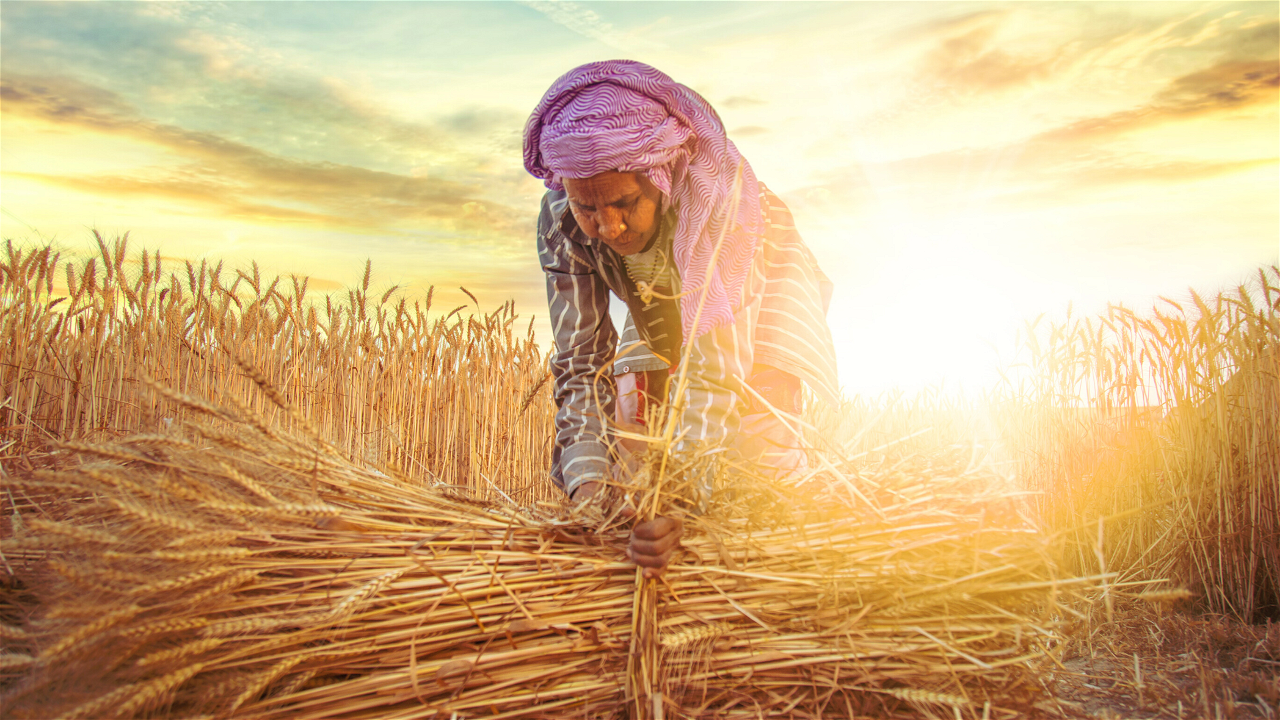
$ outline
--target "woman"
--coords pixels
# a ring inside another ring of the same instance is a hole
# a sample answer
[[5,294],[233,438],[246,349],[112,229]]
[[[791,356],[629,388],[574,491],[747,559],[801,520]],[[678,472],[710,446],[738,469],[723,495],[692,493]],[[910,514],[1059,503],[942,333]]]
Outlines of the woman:
[[[794,228],[785,204],[758,182],[751,167],[727,137],[718,115],[701,96],[646,64],[621,60],[590,63],[568,72],[552,85],[527,121],[524,134],[525,168],[547,185],[538,224],[539,255],[546,277],[556,347],[551,359],[557,408],[552,477],[576,501],[597,495],[612,473],[608,421],[616,402],[615,372],[624,386],[660,399],[667,398],[667,373],[676,371],[688,345],[688,388],[680,406],[677,451],[701,445],[725,445],[782,473],[795,473],[804,465],[799,443],[771,409],[798,414],[801,381],[827,400],[836,400],[835,359],[825,315],[830,284]],[[678,542],[679,523],[661,518],[633,530],[632,557],[638,564],[660,571]],[[623,348],[608,313],[610,291],[626,302],[630,314]],[[623,400],[625,421],[637,421],[635,404]],[[735,183],[740,183],[740,202],[734,203]]]

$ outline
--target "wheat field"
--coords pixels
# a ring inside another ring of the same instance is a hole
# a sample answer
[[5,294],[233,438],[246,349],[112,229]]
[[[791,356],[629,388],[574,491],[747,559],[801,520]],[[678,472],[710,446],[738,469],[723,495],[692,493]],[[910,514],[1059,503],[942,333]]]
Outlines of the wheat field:
[[1032,373],[1015,396],[1028,415],[1013,427],[1024,436],[1022,477],[1042,495],[1040,517],[1064,537],[1063,555],[1074,568],[1117,570],[1126,578],[1171,578],[1200,595],[1207,610],[1251,622],[1280,615],[1280,268],[1260,268],[1253,283],[1208,298],[1192,291],[1186,301],[1165,297],[1148,314],[1113,305],[1103,316],[1070,319],[1044,328],[1029,323],[1026,335]]
[[[552,408],[545,356],[508,304],[484,314],[478,302],[442,313],[393,289],[371,296],[368,266],[361,286],[335,296],[309,294],[305,278],[264,280],[257,269],[166,262],[98,235],[98,257],[66,261],[50,248],[8,245],[0,267],[3,496],[0,699],[20,717],[824,717],[1010,717],[1047,711],[1043,669],[1057,662],[1066,629],[1124,597],[1191,596],[1204,610],[1255,620],[1278,612],[1280,449],[1280,269],[1262,269],[1254,286],[1139,313],[1117,306],[1103,316],[1027,325],[1023,373],[975,400],[932,395],[847,399],[836,409],[813,404],[802,419],[812,469],[797,489],[702,455],[674,457],[656,441],[641,476],[629,480],[641,507],[685,518],[687,547],[663,582],[642,581],[625,557],[626,525],[619,517],[564,505],[548,481]],[[692,477],[714,477],[713,493],[696,489]]]
[[543,477],[550,458],[548,429],[553,406],[544,386],[548,375],[545,356],[532,339],[532,323],[520,328],[510,303],[485,314],[466,306],[432,314],[432,294],[411,303],[393,288],[371,297],[367,266],[362,286],[308,302],[307,279],[262,279],[256,266],[235,272],[202,262],[170,268],[156,254],[129,255],[127,237],[109,241],[96,234],[100,256],[71,263],[47,247],[23,251],[7,244],[3,280],[5,352],[0,370],[5,393],[0,419],[15,447],[35,446],[53,438],[103,439],[162,429],[185,420],[183,407],[161,411],[137,383],[139,369],[178,391],[209,397],[240,397],[268,421],[294,426],[267,398],[253,395],[253,381],[236,366],[237,358],[259,371],[323,436],[353,460],[396,469],[425,484],[464,488],[478,499],[497,495],[497,481],[507,495],[524,503],[551,497]]

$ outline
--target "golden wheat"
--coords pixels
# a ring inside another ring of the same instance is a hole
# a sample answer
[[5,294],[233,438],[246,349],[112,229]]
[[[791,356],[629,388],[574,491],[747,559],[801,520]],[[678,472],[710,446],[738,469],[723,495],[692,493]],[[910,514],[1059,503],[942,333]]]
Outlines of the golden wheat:
[[[626,531],[587,508],[561,509],[547,480],[551,402],[545,358],[529,336],[519,340],[509,303],[486,315],[439,314],[390,290],[370,296],[371,268],[347,296],[308,297],[305,280],[265,282],[256,267],[224,276],[222,266],[186,264],[184,278],[164,274],[159,257],[143,255],[141,275],[125,277],[126,245],[99,238],[100,257],[75,265],[47,250],[9,250],[0,283],[5,312],[0,420],[23,452],[58,439],[57,471],[8,479],[15,532],[0,545],[21,550],[47,624],[23,640],[39,650],[3,698],[22,715],[240,712],[262,718],[414,716],[427,707],[498,717],[608,717],[627,705],[646,718],[660,713],[754,717],[760,712],[819,713],[836,695],[852,715],[893,713],[897,703],[967,707],[962,696],[916,688],[1006,688],[1033,674],[1069,608],[1061,601],[1099,581],[1122,595],[1123,579],[1173,577],[1216,608],[1245,615],[1276,601],[1277,560],[1257,537],[1273,534],[1277,491],[1277,289],[1263,272],[1261,290],[1226,295],[1144,317],[1122,309],[1030,337],[1037,374],[1011,395],[999,391],[975,403],[934,395],[853,400],[805,415],[814,468],[801,488],[730,475],[706,456],[660,456],[647,487],[631,487],[645,516],[660,511],[686,517],[686,548],[661,583],[640,580],[623,553]],[[713,497],[693,501],[692,480],[717,467]],[[72,676],[80,694],[64,697],[34,691]],[[1057,531],[1048,547],[1030,518],[1038,512]],[[974,444],[975,417],[998,443]],[[1189,590],[1138,594],[1164,604]],[[45,337],[49,353],[28,350],[30,337]],[[1014,466],[1043,494],[1028,497]]]
[[1169,579],[1196,593],[1209,610],[1253,620],[1280,607],[1280,549],[1267,539],[1280,533],[1280,267],[1258,271],[1256,282],[1209,298],[1191,290],[1185,303],[1166,298],[1144,315],[1117,305],[1098,317],[1075,318],[1045,327],[1029,323],[1025,337],[1030,359],[1024,386],[1015,391],[1021,419],[1008,427],[1012,444],[1026,448],[1020,469],[1028,482],[1042,491],[1040,514],[1064,538],[1063,557],[1080,573],[1105,568],[1131,580]]
[[[545,387],[546,359],[528,331],[523,339],[514,329],[516,318],[510,302],[476,318],[435,312],[430,299],[409,301],[396,287],[372,295],[370,267],[359,289],[323,297],[308,292],[306,279],[267,280],[256,266],[229,274],[221,264],[187,263],[174,275],[158,254],[142,253],[137,274],[125,273],[133,259],[125,237],[113,241],[95,234],[100,254],[85,261],[71,261],[46,248],[25,250],[7,242],[0,264],[0,304],[31,309],[0,317],[0,383],[9,402],[0,407],[0,426],[12,427],[22,448],[56,437],[72,452],[93,452],[95,441],[119,432],[147,437],[196,415],[250,423],[262,434],[272,434],[273,417],[313,438],[326,438],[348,458],[395,470],[421,485],[440,483],[466,489],[477,498],[508,496],[530,503],[554,497],[546,476],[550,448],[546,441],[554,405]],[[221,397],[228,410],[213,406],[206,397]],[[129,463],[139,458],[123,454],[111,459]],[[47,339],[37,346],[25,341],[33,336]],[[163,442],[189,442],[192,438],[171,437]]]
[[[742,687],[767,708],[814,711],[835,693],[862,713],[890,712],[896,703],[941,701],[881,691],[905,682],[928,688],[959,678],[968,687],[991,689],[1035,673],[1041,646],[1054,643],[1054,593],[1090,582],[1056,576],[1035,533],[1021,521],[978,520],[1005,492],[984,467],[970,466],[968,456],[895,461],[887,473],[863,465],[865,501],[825,492],[835,476],[815,476],[805,491],[769,481],[718,474],[710,511],[698,516],[683,478],[703,459],[672,458],[665,512],[685,515],[686,547],[661,584],[651,584],[654,635],[638,636],[633,622],[637,591],[634,569],[623,554],[627,533],[580,508],[498,506],[430,490],[345,462],[329,448],[283,432],[278,442],[260,438],[253,453],[222,445],[194,448],[146,441],[154,454],[129,468],[130,485],[115,470],[63,471],[92,492],[74,510],[74,522],[106,523],[123,541],[118,545],[84,544],[75,551],[83,563],[97,557],[117,568],[148,567],[145,578],[93,599],[68,591],[57,574],[38,581],[54,615],[85,617],[61,608],[122,604],[135,617],[64,621],[46,641],[58,657],[10,698],[18,717],[171,707],[174,714],[231,713],[271,719],[311,715],[361,717],[411,715],[423,705],[501,717],[611,717],[626,705],[629,647],[648,641],[656,657],[649,694],[670,713],[734,715]],[[312,496],[340,512],[330,527],[309,526],[281,517],[259,517],[260,527],[223,545],[176,552],[154,548],[231,522],[243,508],[142,491],[155,476],[182,476],[198,497],[244,493],[242,476],[253,476],[273,498]],[[32,688],[74,676],[84,693],[65,701]],[[269,462],[320,455],[311,474],[264,471]],[[176,520],[161,526],[121,507],[163,509]],[[920,601],[945,596],[946,613]],[[853,477],[854,469],[837,460],[839,472]]]

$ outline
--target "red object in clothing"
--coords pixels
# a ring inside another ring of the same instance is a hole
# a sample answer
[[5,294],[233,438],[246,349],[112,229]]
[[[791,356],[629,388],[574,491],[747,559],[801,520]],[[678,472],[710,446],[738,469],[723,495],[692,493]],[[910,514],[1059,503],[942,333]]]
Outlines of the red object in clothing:
[[[749,384],[761,398],[749,397],[745,414],[770,412],[765,402],[774,409],[797,416],[803,408],[802,382],[797,376],[767,365],[755,364]],[[665,373],[661,370],[633,373],[635,380],[636,408],[633,417],[623,419],[641,425],[645,425],[645,412],[650,401],[665,397],[667,382],[661,382],[674,374],[674,367]],[[650,388],[657,390],[661,383],[660,392],[650,392]]]

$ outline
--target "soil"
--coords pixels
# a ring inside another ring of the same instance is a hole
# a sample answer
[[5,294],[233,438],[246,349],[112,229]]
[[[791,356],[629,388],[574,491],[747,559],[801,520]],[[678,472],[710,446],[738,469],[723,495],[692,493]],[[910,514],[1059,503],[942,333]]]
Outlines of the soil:
[[1116,606],[1111,619],[1081,625],[1064,646],[1059,667],[1043,681],[1052,698],[1037,705],[1047,713],[1069,718],[1197,718],[1236,720],[1280,718],[1280,623],[1249,625],[1218,616],[1196,614],[1194,607],[1168,608],[1135,602]]

